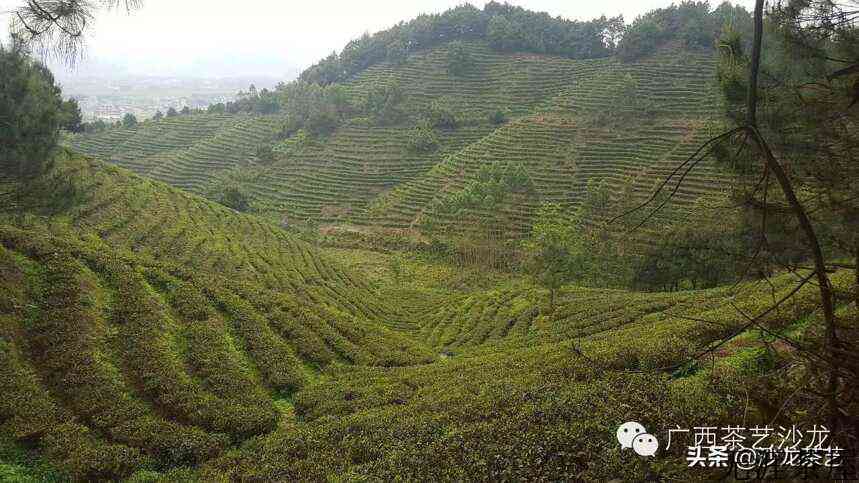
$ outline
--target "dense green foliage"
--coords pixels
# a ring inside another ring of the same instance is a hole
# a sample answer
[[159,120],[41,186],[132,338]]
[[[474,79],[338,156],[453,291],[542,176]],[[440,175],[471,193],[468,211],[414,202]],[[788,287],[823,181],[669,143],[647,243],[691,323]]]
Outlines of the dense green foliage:
[[670,43],[677,43],[688,49],[696,50],[705,49],[710,50],[726,26],[745,33],[751,33],[751,15],[741,6],[734,6],[729,2],[723,2],[717,9],[711,10],[710,1],[683,0],[678,4],[673,4],[669,7],[651,11],[637,18],[625,30],[617,49],[618,56],[625,60],[632,60],[651,54],[664,45]]
[[[132,128],[137,127],[138,121],[135,115],[131,113],[128,113],[123,116],[122,123],[122,127],[127,128]],[[168,111],[168,117],[170,114]],[[174,112],[175,114],[175,109]]]
[[275,159],[275,153],[271,144],[263,144],[258,146],[256,152],[256,157],[259,162],[264,163],[272,163]]
[[576,235],[565,222],[560,206],[556,204],[545,204],[541,209],[532,229],[532,235],[524,247],[529,252],[528,271],[533,274],[538,282],[550,291],[549,308],[553,312],[555,305],[555,295],[557,290],[572,279],[574,274],[573,258],[569,250]]
[[[466,262],[478,262],[494,266],[504,259],[499,252],[509,237],[505,230],[510,224],[503,207],[512,200],[528,199],[534,195],[534,185],[526,169],[519,163],[509,162],[505,163],[487,163],[482,165],[475,178],[460,190],[447,193],[435,199],[422,218],[422,231],[433,238],[442,237],[466,242],[460,245]],[[458,225],[465,227],[458,235],[453,227]]]
[[61,108],[62,115],[61,122],[61,128],[72,133],[78,133],[83,131],[83,124],[82,115],[77,101],[73,98],[67,100],[62,103]]
[[0,176],[30,176],[40,173],[46,161],[50,160],[59,140],[59,128],[69,118],[65,115],[59,87],[55,85],[53,76],[45,66],[33,60],[20,44],[16,42],[10,47],[0,46]]
[[[302,129],[306,130],[316,135],[326,134],[336,129],[344,117],[352,112],[354,108],[340,86],[328,86],[324,87],[314,84],[299,82],[294,82],[281,87],[281,95],[289,108],[286,114],[286,120],[282,136],[287,137]],[[371,102],[368,96],[368,107],[384,107]]]
[[[375,122],[380,125],[391,125],[402,121],[405,115],[403,108],[405,97],[404,91],[400,84],[395,81],[387,85],[382,85],[376,86],[367,92],[364,107],[365,112],[374,119]],[[345,96],[345,92],[339,89],[338,96]],[[349,102],[344,99],[343,103]]]
[[230,186],[225,188],[219,200],[220,203],[237,211],[242,212],[248,211],[250,208],[250,203],[246,194],[237,187],[235,186]]
[[87,122],[83,123],[82,128],[83,133],[93,134],[94,133],[100,133],[106,131],[110,127],[105,121],[101,119],[96,120],[91,122]]
[[269,91],[266,87],[258,91],[254,85],[250,85],[248,92],[239,92],[236,100],[229,102],[220,108],[215,108],[215,111],[222,108],[222,112],[237,113],[242,112],[264,114],[272,114],[278,112],[281,107],[279,96],[275,92]]
[[449,74],[456,76],[465,74],[469,68],[473,67],[473,60],[471,56],[470,51],[464,43],[460,41],[453,41],[448,46],[448,50],[447,69]]
[[407,141],[410,150],[420,153],[423,152],[431,152],[438,148],[439,140],[437,132],[432,128],[428,126],[423,126],[414,128]]
[[[430,48],[454,40],[471,40],[486,37],[496,49],[510,51],[527,51],[545,54],[561,55],[571,58],[596,58],[609,56],[613,47],[609,40],[621,26],[622,20],[602,18],[588,22],[575,22],[533,12],[517,7],[492,1],[481,10],[469,5],[463,5],[439,14],[421,16],[407,23],[402,23],[390,29],[352,41],[338,54],[333,54],[302,73],[301,81],[323,84],[342,82],[373,65],[386,60],[398,61],[409,54]],[[460,55],[454,62],[459,66],[464,56]]]
[[[786,2],[773,11],[766,24],[767,39],[762,62],[762,77],[780,80],[767,88],[767,94],[760,99],[757,118],[760,131],[777,157],[788,160],[790,181],[803,200],[807,199],[810,219],[821,239],[825,255],[832,260],[847,257],[859,259],[858,217],[859,209],[859,170],[855,162],[859,141],[853,128],[857,115],[854,107],[858,75],[844,68],[859,47],[859,36],[848,19],[855,18],[855,13],[825,1]],[[777,259],[776,264],[795,263],[810,256],[806,246],[796,243],[795,236],[799,229],[796,219],[790,215],[785,198],[775,182],[756,189],[764,165],[753,150],[737,151],[746,141],[734,139],[717,150],[719,157],[740,179],[734,197],[749,208],[750,223],[765,234],[764,255]],[[749,65],[749,34],[741,30],[727,30],[722,37],[718,74],[726,98],[725,113],[735,125],[745,124],[748,83],[742,75]]]

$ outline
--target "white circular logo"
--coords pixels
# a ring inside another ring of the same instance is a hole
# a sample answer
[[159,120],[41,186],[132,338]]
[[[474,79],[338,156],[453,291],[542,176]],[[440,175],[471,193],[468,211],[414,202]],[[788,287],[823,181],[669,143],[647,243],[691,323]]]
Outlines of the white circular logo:
[[616,434],[617,435],[617,439],[623,449],[632,448],[634,439],[638,436],[647,432],[643,425],[637,422],[626,422],[619,427]]
[[633,449],[638,455],[647,457],[654,456],[659,447],[659,443],[656,437],[651,434],[645,433],[635,437],[633,443]]

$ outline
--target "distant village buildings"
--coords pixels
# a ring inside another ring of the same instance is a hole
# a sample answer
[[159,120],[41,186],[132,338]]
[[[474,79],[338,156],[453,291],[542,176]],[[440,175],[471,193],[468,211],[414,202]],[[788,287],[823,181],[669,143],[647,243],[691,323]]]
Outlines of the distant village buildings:
[[158,111],[165,112],[172,107],[178,111],[187,106],[191,109],[206,109],[210,104],[224,103],[234,100],[235,95],[215,95],[196,94],[186,97],[166,97],[126,96],[76,96],[78,101],[85,121],[93,121],[99,119],[109,122],[119,121],[126,113],[132,113],[139,119],[151,118]]
[[249,85],[248,81],[235,79],[199,79],[142,77],[117,80],[113,79],[93,78],[75,79],[64,83],[64,92],[78,101],[84,121],[94,121],[99,119],[109,122],[120,121],[126,114],[131,113],[141,120],[151,118],[158,111],[164,113],[172,107],[180,112],[186,106],[191,109],[206,109],[210,104],[225,103],[235,100],[237,92]]

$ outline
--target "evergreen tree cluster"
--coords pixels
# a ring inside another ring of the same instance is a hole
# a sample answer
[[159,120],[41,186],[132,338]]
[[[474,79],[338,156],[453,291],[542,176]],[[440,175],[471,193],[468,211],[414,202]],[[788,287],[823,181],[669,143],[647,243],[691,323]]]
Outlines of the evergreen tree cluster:
[[343,81],[372,65],[384,61],[400,62],[411,53],[455,40],[487,39],[494,48],[504,51],[523,51],[564,56],[571,58],[597,58],[612,55],[614,42],[623,26],[622,18],[601,18],[586,22],[567,20],[505,4],[490,2],[481,10],[471,5],[462,5],[440,14],[422,15],[407,23],[401,23],[390,29],[352,41],[339,54],[333,53],[301,74],[301,80],[325,85]]
[[239,113],[243,112],[261,114],[274,114],[281,110],[281,104],[278,91],[280,91],[282,85],[275,91],[271,91],[266,88],[259,90],[252,84],[249,88],[247,92],[241,91],[237,94],[236,100],[225,103],[212,104],[207,110],[211,113]]
[[710,1],[685,0],[665,8],[653,10],[639,17],[631,24],[625,28],[617,47],[617,55],[624,60],[633,60],[649,55],[666,44],[677,43],[687,50],[704,49],[712,49],[725,28],[750,33],[752,29],[751,14],[741,6],[735,6],[726,0],[717,8],[711,10]]
[[9,48],[0,45],[0,174],[20,176],[38,174],[57,146],[61,126],[68,118],[61,96],[60,88],[55,84],[53,75],[43,64],[33,61],[22,45],[16,42]]

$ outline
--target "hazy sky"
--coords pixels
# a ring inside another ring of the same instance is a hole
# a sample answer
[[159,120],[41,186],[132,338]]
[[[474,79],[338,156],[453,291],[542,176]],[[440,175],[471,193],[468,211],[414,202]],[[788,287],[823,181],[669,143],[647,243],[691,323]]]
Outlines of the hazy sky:
[[[314,0],[310,1],[270,0],[144,0],[142,8],[130,14],[115,12],[100,14],[88,40],[87,56],[103,64],[116,64],[135,74],[222,76],[232,74],[289,76],[296,70],[307,66],[365,32],[376,32],[403,20],[409,20],[421,13],[440,12],[465,2],[461,0]],[[622,14],[628,22],[648,10],[669,5],[671,0],[514,0],[507,2],[537,11],[545,11],[554,16],[585,20],[604,15],[611,16]],[[19,3],[21,0],[0,0],[0,13]],[[735,2],[751,8],[754,0],[740,0]],[[481,8],[487,1],[479,0],[469,2]]]

